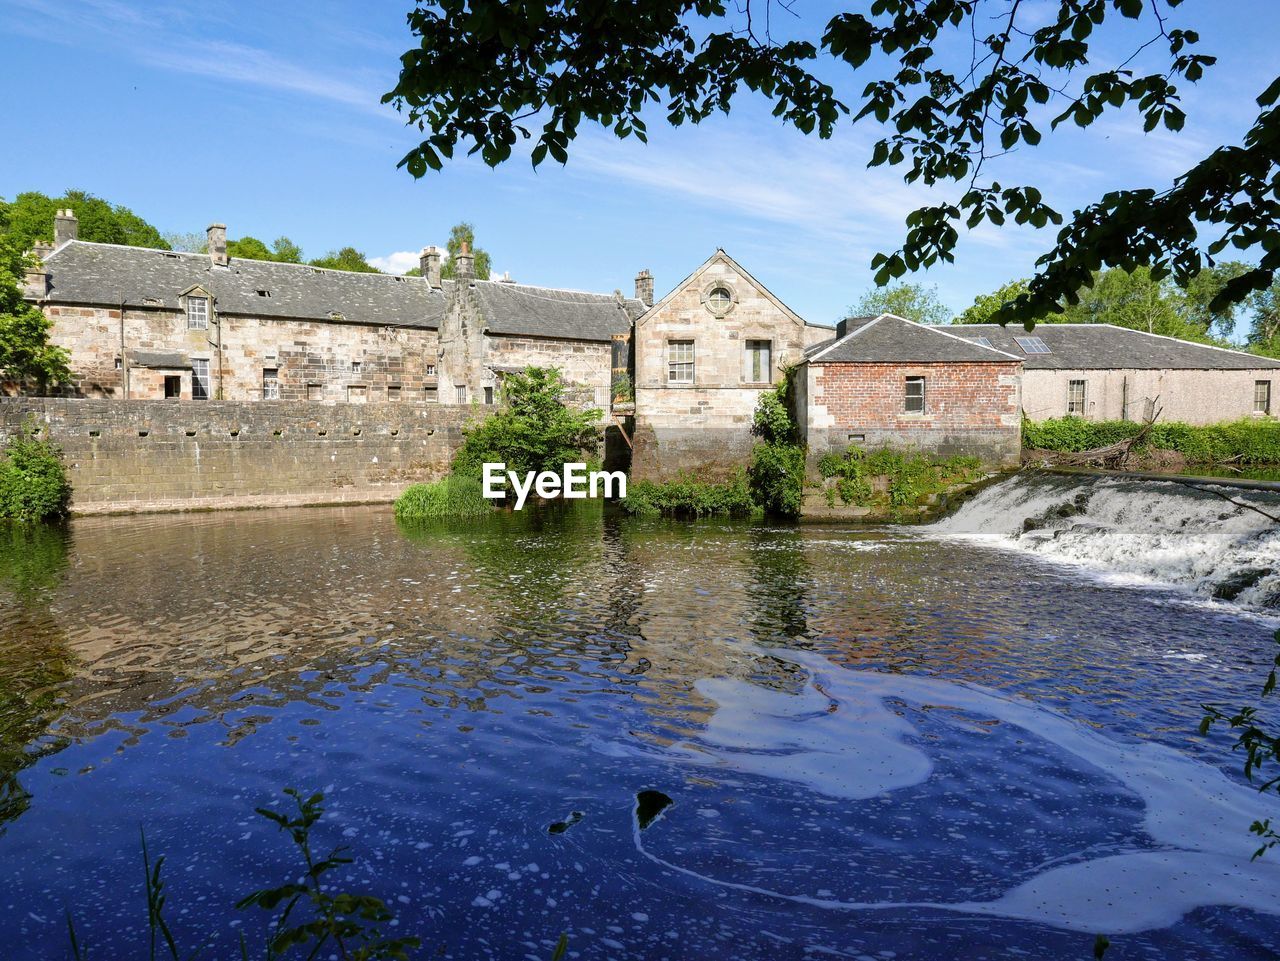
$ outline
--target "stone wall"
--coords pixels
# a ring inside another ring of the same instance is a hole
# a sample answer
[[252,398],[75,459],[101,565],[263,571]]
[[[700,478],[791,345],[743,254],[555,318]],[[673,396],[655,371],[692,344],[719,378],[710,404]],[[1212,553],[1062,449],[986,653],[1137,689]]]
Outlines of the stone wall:
[[557,340],[533,337],[489,334],[486,340],[486,364],[495,368],[520,369],[529,366],[558,368],[567,384],[572,387],[586,389],[574,391],[575,398],[607,412],[610,398],[612,354],[612,342]]
[[442,477],[462,440],[462,427],[477,416],[470,408],[425,404],[331,405],[301,402],[287,403],[196,401],[110,401],[79,399],[0,398],[0,431],[7,437],[32,420],[47,429],[50,440],[62,447],[74,490],[73,510],[79,513],[137,512],[392,501],[410,484]]
[[[329,403],[395,401],[421,402],[436,399],[437,331],[353,323],[286,320],[215,314],[206,330],[188,330],[184,313],[168,310],[53,305],[44,308],[53,323],[51,340],[72,353],[73,389],[76,396],[99,398],[162,399],[164,376],[180,377],[182,399],[191,399],[190,359],[205,359],[210,366],[210,397],[234,401],[262,400],[264,370],[276,370],[281,399]],[[180,365],[163,369],[143,366],[135,362],[136,352],[173,353],[182,357]]]
[[[802,418],[811,460],[855,445],[867,449],[883,447],[914,448],[943,457],[959,454],[978,456],[991,465],[1014,466],[1020,459],[1020,362],[1002,363],[947,363],[915,364],[853,363],[805,364],[798,376],[797,402],[808,417]],[[905,378],[924,376],[926,401],[924,414],[905,411]]]
[[1280,370],[1266,368],[1253,370],[1097,370],[1026,370],[1023,376],[1023,407],[1028,418],[1037,421],[1067,415],[1069,382],[1073,380],[1085,380],[1085,409],[1081,416],[1091,420],[1145,420],[1158,407],[1161,422],[1182,422],[1201,425],[1233,420],[1254,415],[1254,393],[1257,380],[1271,383],[1272,415],[1276,414],[1280,395]]

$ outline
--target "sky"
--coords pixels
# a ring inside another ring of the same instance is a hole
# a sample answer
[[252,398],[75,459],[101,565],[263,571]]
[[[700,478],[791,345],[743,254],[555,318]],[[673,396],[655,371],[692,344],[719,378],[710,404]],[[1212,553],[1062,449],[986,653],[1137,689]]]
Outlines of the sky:
[[[878,128],[846,122],[830,141],[800,134],[772,119],[763,103],[744,99],[731,115],[672,130],[654,116],[648,146],[584,127],[564,168],[549,161],[535,171],[519,157],[493,170],[468,159],[416,181],[396,163],[417,141],[402,116],[379,100],[396,82],[400,55],[415,43],[404,21],[413,0],[313,1],[302,4],[226,0],[0,0],[0,81],[8,94],[0,166],[0,196],[80,188],[129,207],[164,232],[200,232],[211,222],[227,223],[229,236],[292,237],[310,258],[352,244],[386,270],[414,267],[421,247],[444,244],[452,224],[469,220],[497,270],[523,283],[631,294],[638,269],[652,269],[660,297],[721,246],[808,321],[833,324],[872,284],[871,257],[900,246],[905,214],[942,196],[902,182],[900,171],[865,168]],[[1133,114],[1111,114],[1089,131],[1061,130],[1038,147],[1002,157],[987,168],[1002,184],[1034,183],[1065,213],[1115,188],[1163,186],[1218,144],[1239,142],[1256,112],[1253,100],[1276,74],[1277,0],[1187,0],[1170,15],[1170,26],[1199,30],[1202,50],[1221,58],[1199,85],[1184,90],[1185,131],[1143,133]],[[954,263],[909,278],[936,287],[943,302],[958,313],[977,296],[1029,271],[1053,242],[1053,231],[982,228],[962,240]],[[784,30],[815,37],[840,4],[797,0]],[[867,78],[832,63],[822,73],[851,102]],[[1143,38],[1134,33],[1098,47],[1098,63],[1123,59]],[[1023,0],[1032,17],[1046,14],[1050,0]]]

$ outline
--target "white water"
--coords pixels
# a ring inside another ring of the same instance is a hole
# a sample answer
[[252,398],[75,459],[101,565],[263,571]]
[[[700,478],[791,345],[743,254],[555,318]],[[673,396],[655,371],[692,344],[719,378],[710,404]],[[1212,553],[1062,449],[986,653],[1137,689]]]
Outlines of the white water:
[[1102,572],[1183,588],[1205,598],[1217,597],[1252,610],[1280,612],[1280,524],[1259,512],[1280,518],[1280,494],[1214,487],[1235,502],[1178,483],[1021,474],[986,488],[952,515],[930,528],[937,533],[985,538],[1054,560],[1080,565]]
[[767,888],[737,880],[730,872],[702,873],[648,851],[637,826],[633,840],[641,855],[667,868],[710,884],[828,910],[855,912],[919,909],[1024,920],[1085,932],[1129,933],[1169,926],[1200,906],[1227,905],[1280,915],[1280,857],[1250,860],[1257,841],[1246,829],[1255,819],[1280,817],[1280,799],[1232,780],[1216,769],[1157,743],[1119,743],[1061,714],[985,688],[933,678],[839,669],[815,654],[771,652],[803,665],[811,675],[801,694],[786,693],[731,679],[700,681],[698,690],[718,705],[698,742],[667,749],[670,756],[692,765],[735,770],[795,784],[828,797],[856,801],[927,782],[932,774],[931,744],[886,701],[900,700],[1009,724],[1094,768],[1099,776],[1120,783],[1143,803],[1142,837],[1103,856],[1084,851],[1055,861],[1030,877],[1011,878],[1003,894],[989,901],[926,902],[838,900],[816,892]]

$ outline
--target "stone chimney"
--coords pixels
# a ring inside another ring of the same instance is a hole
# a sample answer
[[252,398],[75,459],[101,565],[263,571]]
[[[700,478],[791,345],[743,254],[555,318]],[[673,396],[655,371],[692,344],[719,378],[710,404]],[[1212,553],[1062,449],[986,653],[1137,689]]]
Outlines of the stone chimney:
[[226,267],[229,262],[227,250],[227,237],[225,224],[213,223],[207,229],[207,243],[208,251],[212,265]]
[[23,297],[31,299],[40,300],[48,296],[49,284],[49,274],[39,254],[31,259],[25,270],[23,290]]
[[54,248],[60,247],[66,243],[78,239],[78,220],[73,211],[69,208],[64,210],[60,208],[56,213],[54,220]]
[[464,241],[461,245],[460,250],[455,259],[454,277],[457,281],[468,283],[474,280],[474,260],[469,244]]
[[430,287],[441,288],[441,250],[434,245],[423,249],[420,256],[420,271],[423,278],[427,280]]
[[652,306],[654,302],[654,277],[647,268],[640,270],[635,279],[635,298],[640,301],[646,306]]

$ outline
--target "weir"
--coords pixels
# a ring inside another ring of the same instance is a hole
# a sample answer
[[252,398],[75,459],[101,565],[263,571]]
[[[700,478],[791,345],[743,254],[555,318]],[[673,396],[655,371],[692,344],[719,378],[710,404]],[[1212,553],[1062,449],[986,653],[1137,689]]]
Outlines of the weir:
[[1048,558],[1114,574],[1180,587],[1204,598],[1226,601],[1251,610],[1280,614],[1280,523],[1280,491],[1243,489],[1203,482],[1195,486],[1176,481],[1073,475],[1023,473],[985,488],[950,516],[929,528],[940,534],[981,538]]

